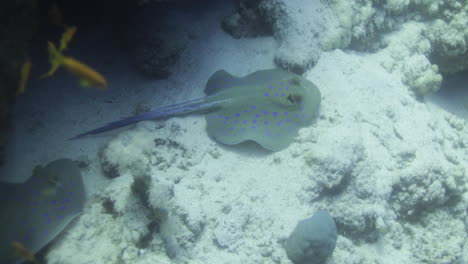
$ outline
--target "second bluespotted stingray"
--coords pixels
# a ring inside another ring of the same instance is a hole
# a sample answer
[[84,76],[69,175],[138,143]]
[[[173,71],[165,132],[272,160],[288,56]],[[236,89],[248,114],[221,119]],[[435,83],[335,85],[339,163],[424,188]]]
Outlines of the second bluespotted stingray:
[[35,168],[32,176],[25,183],[8,183],[0,182],[0,264],[14,264],[22,263],[21,255],[17,255],[12,243],[19,243],[32,254],[36,253],[51,241],[68,226],[70,222],[82,212],[86,198],[85,191],[79,168],[73,161],[66,159],[61,159],[49,163],[46,167],[39,166]]
[[274,151],[279,151],[289,146],[297,135],[300,128],[310,125],[318,113],[321,97],[319,90],[312,82],[298,75],[279,69],[270,69],[268,70],[260,70],[243,77],[236,77],[223,70],[216,71],[208,81],[205,89],[206,97],[201,98],[165,107],[110,123],[104,126],[78,135],[74,139],[88,135],[92,135],[108,131],[135,123],[144,120],[165,118],[195,113],[204,113],[207,121],[207,130],[210,136],[223,144],[232,145],[251,140],[256,142],[265,148]]

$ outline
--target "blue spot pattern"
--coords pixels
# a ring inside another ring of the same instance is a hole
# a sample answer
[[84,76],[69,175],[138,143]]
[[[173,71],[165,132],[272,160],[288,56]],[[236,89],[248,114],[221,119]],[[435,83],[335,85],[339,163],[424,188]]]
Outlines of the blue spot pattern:
[[[269,116],[270,112],[268,110],[257,107],[257,105],[251,105],[247,108],[242,110],[242,113],[235,113],[233,116],[213,115],[208,116],[208,122],[217,122],[218,120],[222,120],[223,125],[218,132],[223,135],[230,135],[235,136],[248,131],[257,133],[259,128],[264,127],[265,129],[264,135],[270,137],[277,136],[275,137],[280,137],[285,133],[292,132],[298,129],[301,125],[297,122],[291,125],[291,118],[281,118],[278,112],[271,112],[270,121],[272,116],[275,118],[275,122],[271,122],[267,120],[262,120],[262,117]],[[288,90],[292,89],[284,82],[280,82],[280,86],[276,87],[272,85],[268,85],[268,89],[276,90]],[[282,132],[272,133],[269,127],[276,126],[282,128]],[[307,115],[304,113],[300,114],[298,113],[294,113],[294,117],[296,118],[300,117],[304,119]],[[274,96],[287,96],[284,92],[282,93],[274,92]],[[282,112],[282,116],[288,116],[290,112]],[[272,94],[265,91],[264,96],[268,97]],[[302,106],[299,111],[305,111]],[[248,126],[249,123],[254,125]]]
[[[283,112],[279,113],[275,111],[270,113],[267,109],[262,109],[261,105],[249,105],[232,116],[223,117],[222,115],[212,115],[207,118],[208,122],[222,122],[223,125],[218,129],[217,133],[225,136],[226,135],[236,136],[248,131],[251,133],[264,133],[264,136],[273,137],[280,137],[286,133],[296,132],[300,125],[298,122],[291,123],[291,119],[285,116],[289,116],[289,112]],[[291,91],[294,83],[290,82],[280,81],[277,86],[273,85],[268,85],[263,95],[266,97],[284,97],[288,95],[285,91]],[[226,84],[218,86],[218,90],[231,87],[237,84],[238,79],[234,78],[229,78],[223,81],[230,84]],[[299,118],[299,116],[303,119],[307,117],[306,113],[294,113],[294,118]],[[257,79],[260,80],[267,80],[271,81],[278,80],[282,77],[280,76],[276,78],[271,78]],[[305,108],[301,107],[299,111],[303,112]],[[278,132],[278,127],[281,127],[280,132]],[[269,120],[264,120],[267,116]],[[275,132],[272,132],[272,128]],[[263,128],[263,130],[258,129]]]
[[82,210],[82,201],[83,197],[79,197],[82,186],[79,179],[74,179],[71,177],[60,177],[60,185],[56,186],[42,178],[37,178],[22,184],[15,184],[11,191],[1,191],[0,196],[2,203],[13,204],[19,210],[16,215],[11,215],[12,219],[19,219],[12,228],[14,228],[17,236],[16,240],[27,246],[33,243],[46,239],[50,239],[51,231],[56,229],[56,226],[61,226],[60,222],[66,217],[77,212]]

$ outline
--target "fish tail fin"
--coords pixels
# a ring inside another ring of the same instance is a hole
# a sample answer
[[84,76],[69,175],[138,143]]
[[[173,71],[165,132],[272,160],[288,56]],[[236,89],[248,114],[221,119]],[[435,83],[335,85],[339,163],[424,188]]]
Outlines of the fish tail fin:
[[61,53],[55,46],[52,42],[48,41],[48,48],[49,56],[49,60],[51,64],[51,69],[45,74],[40,77],[42,78],[49,77],[55,73],[58,68],[62,65],[64,60],[64,56]]

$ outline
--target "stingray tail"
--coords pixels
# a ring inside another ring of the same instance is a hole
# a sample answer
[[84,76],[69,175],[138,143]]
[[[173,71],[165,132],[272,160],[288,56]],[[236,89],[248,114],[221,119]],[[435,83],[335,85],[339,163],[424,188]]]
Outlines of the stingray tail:
[[214,104],[212,103],[204,103],[206,97],[188,101],[183,103],[176,104],[151,111],[141,114],[125,118],[117,121],[111,122],[103,126],[80,134],[69,139],[72,140],[84,137],[84,136],[93,135],[113,130],[133,124],[141,121],[155,119],[161,119],[173,116],[178,116],[187,114],[195,112],[202,112],[212,108]]

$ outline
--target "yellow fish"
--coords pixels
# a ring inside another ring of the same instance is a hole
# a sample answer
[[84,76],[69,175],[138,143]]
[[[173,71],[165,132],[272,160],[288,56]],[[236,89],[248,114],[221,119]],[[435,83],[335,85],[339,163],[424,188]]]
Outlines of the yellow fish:
[[60,46],[59,51],[62,51],[68,48],[68,44],[73,37],[77,29],[76,25],[71,27],[67,27],[60,40]]
[[32,65],[31,61],[29,60],[28,60],[22,64],[20,71],[20,75],[19,84],[17,92],[17,95],[23,94],[25,91],[26,85],[29,78],[30,73]]
[[101,89],[107,89],[107,82],[105,78],[100,74],[96,71],[87,65],[73,58],[65,56],[58,50],[53,43],[49,41],[48,44],[49,60],[51,64],[51,69],[45,74],[41,77],[48,77],[54,74],[57,69],[62,66],[70,72],[80,78],[80,84],[87,86],[95,86]]

